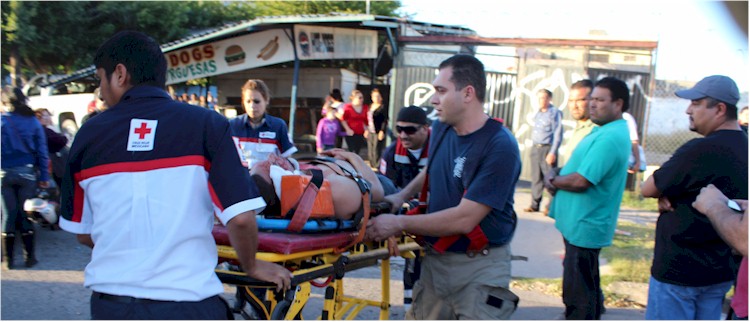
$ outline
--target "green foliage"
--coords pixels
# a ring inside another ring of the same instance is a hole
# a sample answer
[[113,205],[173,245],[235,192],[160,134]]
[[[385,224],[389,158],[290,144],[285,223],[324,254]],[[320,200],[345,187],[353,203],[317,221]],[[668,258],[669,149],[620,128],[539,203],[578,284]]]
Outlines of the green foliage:
[[[252,9],[260,16],[298,15],[305,14],[327,14],[336,12],[343,13],[355,13],[362,14],[366,13],[366,1],[254,1],[251,5]],[[399,1],[370,1],[370,14],[388,16],[394,16],[401,5]]]
[[626,281],[633,282],[648,283],[654,247],[655,229],[655,225],[641,225],[624,221],[619,221],[616,229],[630,233],[630,236],[615,234],[612,246],[603,248],[601,252],[601,256],[606,258],[613,272],[612,281]]
[[[122,30],[139,30],[151,35],[159,44],[183,38],[193,32],[266,15],[326,14],[331,12],[364,13],[366,3],[362,1],[269,1],[243,2],[203,1],[2,1],[2,56],[3,73],[25,71],[28,76],[38,73],[67,73],[90,65],[95,51],[101,43],[115,33]],[[401,3],[397,1],[371,1],[371,14],[394,16]]]
[[635,209],[645,211],[658,212],[658,199],[654,198],[646,198],[641,195],[639,191],[628,191],[624,191],[624,192],[621,204],[621,208],[630,209]]
[[[87,40],[81,36],[80,21],[72,21],[69,17],[80,17],[85,16],[85,2],[19,2],[3,3],[3,51],[17,53],[20,62],[38,72],[51,72],[60,69],[60,66],[70,66],[76,59],[76,53],[83,44],[84,48]],[[6,63],[9,55],[4,55],[3,59]],[[70,53],[65,56],[61,53]]]

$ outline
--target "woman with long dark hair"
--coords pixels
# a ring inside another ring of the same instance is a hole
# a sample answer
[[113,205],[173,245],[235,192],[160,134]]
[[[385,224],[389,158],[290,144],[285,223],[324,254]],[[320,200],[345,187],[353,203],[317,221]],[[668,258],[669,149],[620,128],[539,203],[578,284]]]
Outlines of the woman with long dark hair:
[[45,188],[49,187],[48,153],[45,133],[34,112],[28,105],[26,97],[19,88],[10,89],[6,87],[3,91],[3,102],[10,109],[8,113],[2,113],[2,157],[1,161],[2,195],[6,209],[2,217],[2,231],[5,254],[4,258],[7,262],[8,269],[14,268],[13,258],[16,233],[20,231],[26,254],[25,267],[33,267],[37,262],[34,249],[34,226],[25,214],[23,205],[26,200],[33,197],[37,187]]
[[345,138],[348,150],[357,154],[360,154],[360,150],[367,147],[367,142],[364,136],[368,122],[368,115],[369,107],[364,101],[362,92],[358,90],[352,90],[350,97],[350,103],[346,103],[343,108],[342,125],[346,131],[347,135]]
[[385,139],[388,122],[387,108],[383,101],[382,93],[375,87],[371,92],[371,99],[372,103],[369,110],[368,117],[368,130],[365,134],[367,140],[368,156],[371,167],[378,167],[382,152],[385,146]]

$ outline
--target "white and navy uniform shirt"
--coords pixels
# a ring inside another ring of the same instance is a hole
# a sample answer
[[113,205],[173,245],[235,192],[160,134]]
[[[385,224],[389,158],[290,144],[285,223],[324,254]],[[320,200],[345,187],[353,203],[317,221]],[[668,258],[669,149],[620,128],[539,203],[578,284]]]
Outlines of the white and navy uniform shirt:
[[240,213],[253,210],[260,212],[266,205],[236,153],[227,120],[213,111],[173,101],[167,92],[157,87],[137,86],[126,92],[119,103],[87,122],[78,132],[70,152],[68,167],[62,186],[62,216],[59,227],[76,234],[90,234],[95,244],[90,262],[85,269],[85,286],[101,293],[171,301],[199,301],[223,292],[223,287],[214,272],[217,258],[217,250],[211,233],[215,215],[224,224]]
[[252,156],[258,160],[265,160],[269,154],[277,151],[282,157],[289,157],[298,150],[297,149],[288,135],[288,129],[286,124],[282,119],[272,116],[266,114],[260,127],[254,129],[249,122],[248,114],[244,114],[230,120],[230,126],[233,137],[237,146],[237,151],[240,155],[243,161],[248,157]]

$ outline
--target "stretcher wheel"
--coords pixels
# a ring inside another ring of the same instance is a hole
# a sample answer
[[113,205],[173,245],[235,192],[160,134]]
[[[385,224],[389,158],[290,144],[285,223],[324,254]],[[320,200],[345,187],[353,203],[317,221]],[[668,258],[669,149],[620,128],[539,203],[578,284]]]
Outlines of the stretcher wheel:
[[[290,300],[285,299],[277,303],[273,310],[271,314],[270,320],[284,320],[292,304]],[[294,316],[293,320],[302,320],[301,312]]]
[[283,300],[279,302],[278,302],[271,314],[270,320],[284,320],[285,317],[288,311],[291,306],[291,301],[287,300]]

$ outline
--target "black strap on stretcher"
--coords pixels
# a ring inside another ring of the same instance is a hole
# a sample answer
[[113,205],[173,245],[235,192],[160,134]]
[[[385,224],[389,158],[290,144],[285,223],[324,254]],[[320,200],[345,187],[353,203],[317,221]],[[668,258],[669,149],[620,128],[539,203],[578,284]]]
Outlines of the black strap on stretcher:
[[[356,182],[362,195],[361,205],[353,219],[355,225],[361,225],[357,237],[347,245],[334,249],[334,253],[341,253],[350,247],[362,241],[364,237],[367,223],[370,215],[370,204],[371,200],[370,191],[371,187],[369,183],[361,177],[358,173],[354,173],[336,163],[336,159],[328,157],[313,157],[309,158],[301,158],[300,161],[306,161],[311,164],[326,166],[338,174],[350,178]],[[316,195],[322,185],[323,179],[322,171],[315,169],[310,169],[313,176],[299,200],[295,208],[310,208],[305,212],[300,212],[300,217],[297,218],[298,209],[296,210],[287,229],[289,230],[299,232],[310,217],[313,204]],[[320,176],[320,184],[313,183],[316,179],[316,171]],[[331,166],[336,164],[336,167]]]

